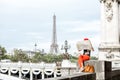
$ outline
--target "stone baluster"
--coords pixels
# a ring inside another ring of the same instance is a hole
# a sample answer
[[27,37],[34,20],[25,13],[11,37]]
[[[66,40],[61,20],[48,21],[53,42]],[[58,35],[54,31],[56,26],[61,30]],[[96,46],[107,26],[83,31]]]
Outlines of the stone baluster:
[[42,78],[43,80],[45,76],[44,75],[44,68],[42,68]]
[[11,76],[10,66],[8,69],[8,75]]
[[33,76],[32,69],[30,66],[30,80],[33,80]]
[[56,66],[54,69],[54,77],[58,77],[56,76],[57,74],[56,75],[57,71],[56,73],[57,69]]
[[22,76],[21,69],[22,68],[21,63],[18,63],[18,68],[19,74],[19,78],[20,80]]

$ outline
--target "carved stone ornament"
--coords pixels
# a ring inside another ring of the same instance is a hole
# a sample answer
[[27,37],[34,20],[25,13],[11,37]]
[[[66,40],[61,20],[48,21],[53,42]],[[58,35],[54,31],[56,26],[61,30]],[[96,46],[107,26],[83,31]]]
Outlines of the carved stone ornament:
[[107,60],[108,59],[113,59],[114,58],[114,54],[108,53],[106,55]]
[[107,0],[105,3],[105,13],[107,21],[110,22],[112,20],[113,16],[113,12],[112,5],[113,1],[111,0]]

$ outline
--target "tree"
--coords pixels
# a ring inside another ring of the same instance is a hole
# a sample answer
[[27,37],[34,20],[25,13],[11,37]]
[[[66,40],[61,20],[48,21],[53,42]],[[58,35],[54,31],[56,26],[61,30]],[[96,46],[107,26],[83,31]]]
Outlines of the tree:
[[38,62],[42,61],[43,57],[43,56],[40,52],[36,52],[34,56],[32,57],[31,61],[34,62]]
[[4,54],[8,52],[6,50],[5,47],[0,46],[0,54],[2,55],[6,55]]
[[9,59],[9,56],[4,54],[7,52],[5,48],[5,47],[0,46],[0,60],[3,59]]
[[77,62],[78,58],[79,57],[77,57],[70,55],[70,61],[73,62]]
[[94,60],[98,60],[98,58],[94,56],[90,56],[92,57],[89,59]]
[[11,56],[11,60],[15,62],[20,61],[24,62],[28,62],[29,60],[28,55],[27,57],[27,53],[26,55],[22,50],[23,49],[18,49],[20,50],[16,49],[14,50],[14,54],[15,55]]

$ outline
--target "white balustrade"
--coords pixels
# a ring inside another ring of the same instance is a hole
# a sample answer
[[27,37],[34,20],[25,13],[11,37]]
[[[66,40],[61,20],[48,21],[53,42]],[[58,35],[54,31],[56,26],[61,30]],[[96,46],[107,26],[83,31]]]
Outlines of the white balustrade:
[[0,70],[2,73],[6,73],[8,70],[8,68],[1,68],[1,70]]
[[[62,75],[61,70],[60,69],[56,69],[55,71],[55,75],[58,75],[58,76]],[[55,77],[56,77],[57,76],[55,76]]]
[[39,73],[43,71],[40,69],[32,69],[33,74],[36,75],[41,74]]
[[53,74],[54,73],[54,69],[45,69],[44,72],[47,76],[49,76]]
[[47,76],[51,76],[54,72],[54,77],[55,75],[54,70],[55,72],[56,64],[54,63],[46,63],[45,66],[44,72]]
[[[37,75],[41,74],[42,79],[46,78],[44,77],[44,73],[45,74],[48,76],[52,75],[53,73],[55,78],[57,74],[58,75],[62,75],[62,70],[66,70],[66,71],[69,70],[70,70],[70,66],[68,67],[68,70],[66,66],[66,69],[62,68],[62,67],[58,69],[57,68],[55,63],[43,63],[45,62],[39,63],[24,63],[20,62],[18,63],[0,63],[0,72],[3,73],[7,73],[8,71],[8,75],[11,75],[12,72],[14,74],[19,73],[19,77],[21,80],[22,76],[23,73],[25,78],[25,75],[30,74],[30,80],[33,80],[33,74],[37,76]],[[71,64],[74,66],[71,66],[72,67],[76,67],[75,64]]]
[[17,73],[19,69],[17,68],[10,68],[11,73],[16,74]]
[[63,60],[61,66],[64,67],[70,67],[71,65],[70,66],[71,62],[68,60]]
[[30,70],[27,68],[22,68],[22,71],[21,72],[26,75],[27,74],[28,74]]

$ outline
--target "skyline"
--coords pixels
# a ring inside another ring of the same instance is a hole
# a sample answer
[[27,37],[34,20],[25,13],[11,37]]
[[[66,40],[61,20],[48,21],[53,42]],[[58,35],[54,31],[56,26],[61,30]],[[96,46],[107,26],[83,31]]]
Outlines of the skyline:
[[68,44],[72,45],[71,46],[71,48],[68,52],[72,54],[77,51],[76,46],[76,42],[83,39],[83,38],[88,37],[91,41],[95,50],[95,52],[92,52],[96,54],[97,50],[100,40],[100,4],[99,0],[91,0],[93,1],[85,0],[86,1],[80,0],[33,0],[19,0],[21,1],[15,0],[10,0],[12,1],[6,0],[0,0],[0,36],[1,40],[0,41],[0,45],[1,45],[6,48],[8,52],[12,51],[15,48],[29,50],[33,50],[34,48],[34,46],[35,42],[37,44],[37,48],[41,49],[45,49],[45,52],[48,52],[50,50],[50,46],[52,41],[52,34],[53,22],[52,18],[54,14],[56,15],[56,19],[57,37],[57,42],[59,46],[59,50],[63,44],[65,40],[68,40]]

